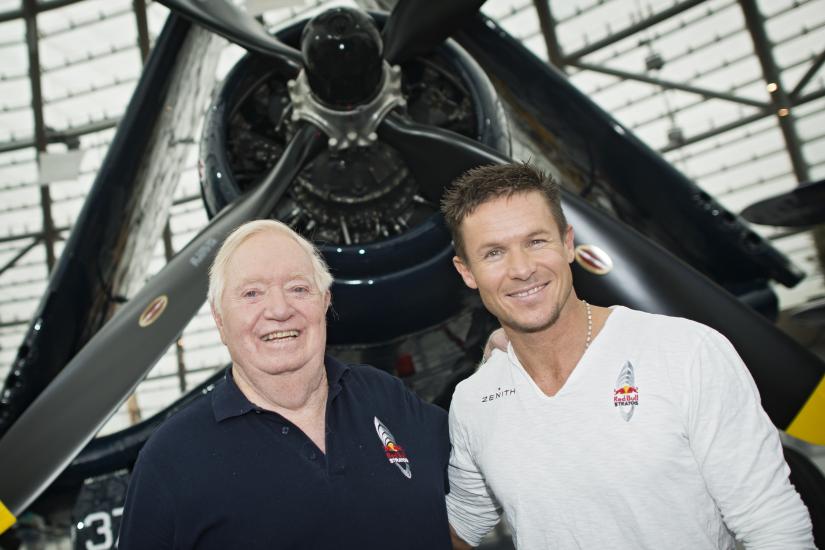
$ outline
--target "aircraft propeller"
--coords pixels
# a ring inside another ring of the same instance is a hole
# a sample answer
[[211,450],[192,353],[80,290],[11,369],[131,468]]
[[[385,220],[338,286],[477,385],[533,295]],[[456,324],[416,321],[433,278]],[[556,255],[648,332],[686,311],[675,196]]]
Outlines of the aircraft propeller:
[[201,25],[248,50],[275,57],[284,57],[296,64],[300,65],[302,61],[301,52],[283,43],[264,29],[257,20],[223,0],[202,1],[180,0],[160,0],[160,3],[190,20]]
[[[477,11],[486,0],[456,0],[434,3],[428,0],[401,0],[394,7],[381,34],[384,47],[384,56],[391,64],[398,64],[418,54],[430,51],[450,35],[463,20]],[[300,65],[304,61],[301,52],[287,45],[268,33],[253,17],[222,0],[203,1],[187,0],[158,0],[170,9],[211,30],[248,50],[276,57],[284,57]]]
[[468,0],[441,2],[433,2],[429,0],[401,0],[395,6],[383,28],[382,37],[384,48],[384,57],[392,64],[401,63],[416,55],[429,52],[454,32],[461,22],[480,8],[486,0]]
[[825,180],[802,183],[790,191],[766,198],[745,208],[740,215],[752,223],[790,227],[802,227],[825,223]]

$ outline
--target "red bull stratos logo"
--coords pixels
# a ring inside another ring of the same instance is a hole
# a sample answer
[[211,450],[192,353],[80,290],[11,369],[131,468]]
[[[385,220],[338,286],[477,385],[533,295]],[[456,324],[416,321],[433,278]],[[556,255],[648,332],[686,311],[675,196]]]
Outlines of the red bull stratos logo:
[[632,363],[626,361],[621,369],[614,388],[613,401],[614,406],[618,411],[623,419],[629,422],[632,417],[635,410],[639,403],[639,392],[638,387],[635,382],[635,375]]
[[385,454],[390,464],[394,464],[409,480],[411,477],[411,469],[409,461],[404,450],[396,441],[389,429],[376,417],[374,417],[374,424],[379,438],[383,446]]

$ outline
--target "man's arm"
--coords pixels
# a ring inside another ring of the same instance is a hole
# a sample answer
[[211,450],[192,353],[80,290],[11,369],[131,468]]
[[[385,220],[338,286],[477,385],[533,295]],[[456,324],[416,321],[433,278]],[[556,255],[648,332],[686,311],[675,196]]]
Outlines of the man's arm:
[[762,408],[757,389],[748,371],[731,344],[715,331],[708,330],[688,374],[687,429],[691,447],[709,490],[720,509],[726,525],[748,549],[814,548],[811,523],[807,509],[788,479],[789,469],[784,459],[777,431]]
[[117,546],[118,550],[169,549],[174,548],[174,508],[166,485],[159,479],[151,465],[144,463],[139,459],[130,478]]
[[454,549],[464,549],[477,546],[485,535],[494,528],[500,518],[500,509],[490,493],[483,476],[478,467],[466,434],[459,420],[459,408],[454,397],[449,416],[450,436],[452,444],[449,468],[450,491],[447,497],[447,509]]
[[467,543],[456,534],[454,528],[450,524],[450,533],[453,550],[470,550],[474,548]]

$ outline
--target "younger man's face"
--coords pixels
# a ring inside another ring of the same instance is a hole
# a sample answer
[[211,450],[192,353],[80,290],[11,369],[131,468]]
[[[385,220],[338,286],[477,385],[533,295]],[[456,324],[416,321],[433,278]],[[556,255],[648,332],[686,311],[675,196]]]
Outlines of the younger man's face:
[[572,289],[572,273],[569,264],[574,260],[573,233],[571,226],[561,235],[544,196],[538,190],[493,199],[483,204],[463,220],[459,228],[463,239],[466,259],[455,256],[454,265],[469,288],[478,289],[485,307],[496,317],[505,329],[526,333],[538,332],[552,326],[567,303]]

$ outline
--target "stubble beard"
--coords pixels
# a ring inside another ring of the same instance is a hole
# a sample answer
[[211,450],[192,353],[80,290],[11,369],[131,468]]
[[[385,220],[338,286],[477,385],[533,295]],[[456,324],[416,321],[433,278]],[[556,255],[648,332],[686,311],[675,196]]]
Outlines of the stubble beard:
[[568,289],[566,294],[554,305],[549,313],[549,317],[532,324],[527,324],[521,323],[514,319],[498,319],[502,326],[506,326],[517,333],[530,334],[541,332],[553,326],[558,321],[562,310],[568,301],[572,292],[572,284]]

